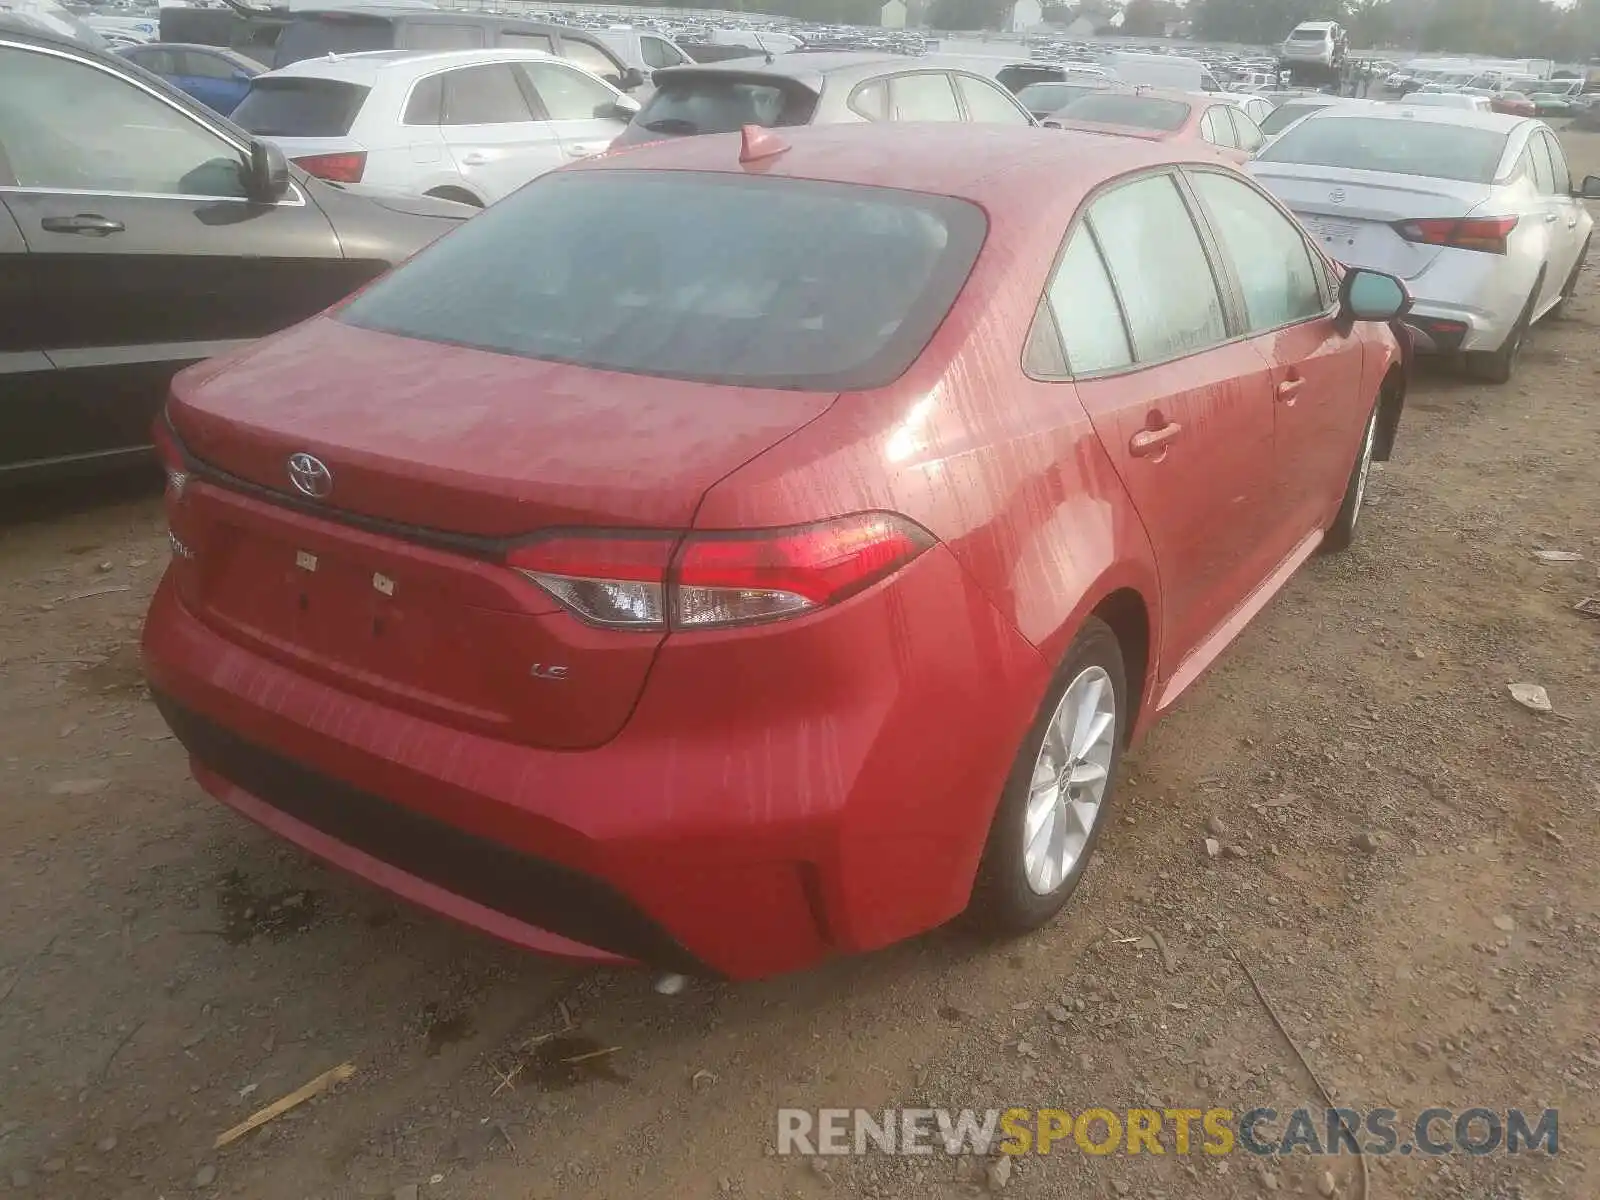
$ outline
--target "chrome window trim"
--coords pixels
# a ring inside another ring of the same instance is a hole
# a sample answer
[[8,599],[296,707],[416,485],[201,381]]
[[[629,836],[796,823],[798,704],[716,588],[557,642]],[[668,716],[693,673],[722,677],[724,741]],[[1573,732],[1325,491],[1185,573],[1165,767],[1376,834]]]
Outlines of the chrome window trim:
[[[107,65],[58,48],[16,41],[0,35],[0,48],[44,55],[90,68],[138,89],[184,118],[196,124],[232,148],[244,159],[248,160],[249,146],[206,119],[187,109],[135,77],[122,74]],[[244,197],[137,192],[107,189],[90,189],[12,185],[0,182],[0,194],[55,194],[97,196],[116,198],[170,199],[189,201],[246,203],[266,207],[305,207],[306,195],[291,177],[289,195],[267,204]]]

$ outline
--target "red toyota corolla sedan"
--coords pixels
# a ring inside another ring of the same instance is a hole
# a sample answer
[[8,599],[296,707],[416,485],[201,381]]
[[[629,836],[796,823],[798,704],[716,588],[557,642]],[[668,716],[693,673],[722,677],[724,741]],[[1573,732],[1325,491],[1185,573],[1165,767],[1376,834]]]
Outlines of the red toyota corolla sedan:
[[1105,826],[1122,748],[1181,695],[1309,556],[1352,539],[1371,460],[1387,452],[1404,397],[1403,351],[1388,327],[1409,302],[1398,280],[1334,266],[1267,193],[1202,148],[999,126],[870,126],[754,131],[635,148],[542,177],[332,311],[177,378],[161,429],[174,557],[151,607],[142,643],[151,689],[209,793],[315,855],[422,905],[537,951],[741,977],[761,976],[903,939],[965,912],[994,931],[1026,931],[1058,912]]
[[1049,128],[1141,138],[1154,141],[1203,141],[1234,163],[1245,163],[1264,145],[1266,138],[1254,121],[1238,106],[1200,94],[1142,88],[1137,90],[1103,89],[1078,97],[1042,122]]

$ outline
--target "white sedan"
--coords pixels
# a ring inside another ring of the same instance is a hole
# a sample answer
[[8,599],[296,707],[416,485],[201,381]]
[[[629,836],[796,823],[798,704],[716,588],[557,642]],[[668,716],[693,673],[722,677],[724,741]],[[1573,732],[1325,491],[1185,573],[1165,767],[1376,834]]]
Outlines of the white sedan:
[[575,64],[542,51],[503,48],[435,52],[377,51],[310,59],[256,77],[231,120],[274,144],[306,172],[338,183],[357,183],[484,206],[566,162],[604,151],[637,111],[638,103]]
[[1539,120],[1403,103],[1359,109],[1332,107],[1306,116],[1269,144],[1247,169],[1293,211],[1332,257],[1349,265],[1387,272],[1405,279],[1415,301],[1407,321],[1419,351],[1463,355],[1470,370],[1493,382],[1509,381],[1530,327],[1545,315],[1558,312],[1574,292],[1594,223],[1581,197],[1600,193],[1600,180],[1590,179],[1575,193],[1566,158],[1552,131]]

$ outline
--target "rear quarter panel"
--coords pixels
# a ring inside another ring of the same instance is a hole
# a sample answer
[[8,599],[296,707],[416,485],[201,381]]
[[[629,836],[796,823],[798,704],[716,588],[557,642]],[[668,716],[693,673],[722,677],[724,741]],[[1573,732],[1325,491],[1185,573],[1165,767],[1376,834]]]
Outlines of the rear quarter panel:
[[731,528],[804,523],[835,514],[882,508],[910,516],[947,544],[993,605],[1055,667],[1093,607],[1120,587],[1138,591],[1158,630],[1159,584],[1149,540],[1070,383],[1034,381],[1021,369],[1024,344],[1062,237],[1083,193],[1074,190],[1055,197],[1026,218],[998,219],[992,206],[990,236],[963,293],[919,361],[896,383],[877,392],[844,394],[826,413],[709,490],[696,517],[697,528]]

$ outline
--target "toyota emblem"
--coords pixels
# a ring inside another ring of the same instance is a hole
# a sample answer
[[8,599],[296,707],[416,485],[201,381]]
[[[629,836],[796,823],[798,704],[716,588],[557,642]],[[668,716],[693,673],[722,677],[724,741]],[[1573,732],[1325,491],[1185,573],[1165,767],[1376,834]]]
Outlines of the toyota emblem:
[[290,456],[287,462],[287,469],[290,480],[296,489],[305,496],[315,499],[325,499],[331,492],[333,485],[333,475],[327,466],[317,458],[307,453],[299,452]]
[[1344,204],[1347,198],[1347,192],[1342,188],[1335,188],[1329,195],[1330,202],[1336,204]]

